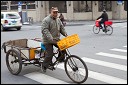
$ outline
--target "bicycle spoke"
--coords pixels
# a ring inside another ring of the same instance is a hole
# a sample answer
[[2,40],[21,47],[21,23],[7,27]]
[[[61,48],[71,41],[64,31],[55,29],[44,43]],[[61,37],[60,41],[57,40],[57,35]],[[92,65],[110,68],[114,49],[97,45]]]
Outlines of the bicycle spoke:
[[12,71],[14,72],[18,72],[17,71],[19,68],[19,63],[17,62],[18,58],[17,58],[15,53],[11,52],[10,51],[9,60],[8,58],[9,64],[10,66]]
[[[85,73],[83,73],[84,72],[79,70],[79,71],[81,75],[85,75]],[[83,73],[83,74],[82,73]]]
[[76,73],[72,74],[74,75],[74,79],[75,79],[75,75],[74,74]]
[[[77,73],[79,81],[82,80],[80,78],[82,77],[78,74]],[[78,73],[79,73],[79,72],[78,71]],[[80,76],[80,77],[79,78],[79,76]]]
[[6,64],[8,69],[12,74],[17,75],[21,72],[22,66],[22,62],[21,57],[19,52],[13,49],[12,49],[8,50],[8,51],[6,55]]
[[106,29],[107,32],[106,33],[110,35],[112,34],[113,30],[114,29],[110,26],[109,25]]
[[[78,71],[81,76],[85,76],[83,75]],[[81,72],[83,73],[82,70]]]
[[78,80],[80,80],[79,77],[78,72],[77,70],[77,74]]
[[74,72],[70,71],[69,73],[73,75]]
[[100,32],[100,28],[95,26],[93,27],[93,31],[96,35],[97,34]]

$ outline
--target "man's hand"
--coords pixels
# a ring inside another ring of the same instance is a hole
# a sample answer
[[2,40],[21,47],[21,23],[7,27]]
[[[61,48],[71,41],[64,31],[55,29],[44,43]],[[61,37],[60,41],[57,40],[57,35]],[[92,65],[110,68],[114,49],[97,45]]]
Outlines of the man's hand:
[[61,39],[53,39],[52,42],[52,44],[57,44],[57,42]]

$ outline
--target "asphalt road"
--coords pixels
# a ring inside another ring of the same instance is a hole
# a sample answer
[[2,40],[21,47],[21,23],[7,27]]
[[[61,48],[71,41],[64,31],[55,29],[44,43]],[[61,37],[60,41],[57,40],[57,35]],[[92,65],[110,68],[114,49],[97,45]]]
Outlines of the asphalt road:
[[[101,31],[100,32],[99,34],[94,34],[92,30],[93,24],[95,23],[91,23],[88,25],[84,25],[66,26],[65,28],[68,34],[69,35],[74,34],[78,34],[80,38],[81,42],[75,46],[74,46],[69,49],[70,53],[78,56],[84,60],[89,70],[89,76],[87,80],[84,84],[102,84],[123,83],[127,84],[127,22],[123,22],[125,23],[117,23],[113,24],[114,31],[112,35],[107,35]],[[28,66],[23,66],[21,73],[18,76],[10,74],[6,66],[6,64],[5,60],[6,54],[1,49],[1,83],[4,84],[40,84],[57,83],[64,84],[69,83],[73,83],[67,76],[64,69],[61,65],[54,71],[48,70],[45,74],[41,73],[41,72],[40,68],[32,65]],[[3,42],[11,40],[27,38],[27,39],[36,38],[41,38],[41,26],[31,25],[33,26],[24,25],[20,31],[16,31],[15,29],[12,29],[8,31],[1,32],[1,46]]]

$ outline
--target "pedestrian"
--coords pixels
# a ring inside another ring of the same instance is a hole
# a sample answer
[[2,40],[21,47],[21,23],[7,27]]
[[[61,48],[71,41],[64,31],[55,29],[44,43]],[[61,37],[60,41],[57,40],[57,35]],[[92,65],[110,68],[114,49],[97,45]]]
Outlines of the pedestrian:
[[61,12],[59,17],[63,25],[65,26],[64,21],[65,20],[63,15],[62,14]]
[[[57,16],[58,16],[58,9],[57,7],[53,7],[52,6],[51,11],[50,15],[49,15],[42,20],[42,36],[44,45],[46,49],[45,57],[42,65],[43,71],[46,72],[46,70],[51,63],[52,65],[53,50],[53,46],[59,47],[57,45],[57,43],[60,39],[60,34],[61,34],[66,37],[67,35],[67,34],[61,21]],[[60,51],[59,53],[59,57],[62,57],[58,59],[60,59],[60,62],[64,61],[65,57],[65,56],[60,54]],[[65,49],[64,51],[61,52],[64,53],[65,53]]]

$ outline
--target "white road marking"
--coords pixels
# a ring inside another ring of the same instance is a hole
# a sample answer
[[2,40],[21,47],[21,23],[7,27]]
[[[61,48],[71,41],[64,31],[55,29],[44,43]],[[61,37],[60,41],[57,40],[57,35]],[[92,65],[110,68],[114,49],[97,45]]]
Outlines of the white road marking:
[[127,60],[127,56],[125,56],[113,54],[101,52],[95,54],[98,55],[109,57],[121,59]]
[[39,72],[33,72],[31,73],[25,74],[24,76],[31,79],[36,81],[42,84],[68,84],[68,83],[58,79],[44,74]]
[[31,25],[29,26],[22,26],[26,28],[27,27],[31,27],[29,28],[33,27],[37,28],[35,27],[40,28],[42,26]]
[[126,47],[128,46],[124,46],[122,47]]
[[88,26],[94,26],[94,24],[92,25],[85,25]]
[[126,28],[128,26],[124,26],[121,28]]
[[[96,80],[97,80],[111,84],[127,84],[127,80],[126,80],[112,76],[100,73],[89,70],[88,71],[88,77],[92,78]],[[57,67],[57,68],[64,69],[64,65],[63,64],[59,64]],[[85,70],[81,68],[78,69],[83,72],[80,72],[80,73],[82,76],[84,72],[85,74]],[[71,68],[67,68],[69,69]],[[72,70],[68,70],[70,71]]]
[[89,77],[97,80],[105,82],[111,84],[127,84],[127,80],[126,80],[112,76],[100,73],[92,71],[89,71]]
[[127,50],[114,48],[115,49],[109,49],[111,50],[121,52],[127,52]]
[[122,27],[122,24],[120,23],[115,23],[111,26],[114,27]]
[[107,67],[116,69],[124,71],[127,71],[127,66],[114,63],[107,62],[99,60],[88,58],[83,57],[82,59],[86,62],[98,65]]

